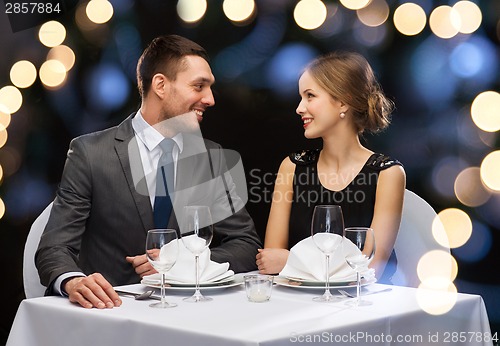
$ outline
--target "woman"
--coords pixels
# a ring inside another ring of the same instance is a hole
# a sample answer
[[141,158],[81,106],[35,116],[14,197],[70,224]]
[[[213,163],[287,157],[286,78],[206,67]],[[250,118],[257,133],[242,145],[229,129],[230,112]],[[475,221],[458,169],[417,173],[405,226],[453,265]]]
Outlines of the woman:
[[266,231],[264,249],[260,249],[256,257],[256,263],[261,273],[270,274],[279,273],[285,265],[289,254],[288,250],[301,240],[310,236],[310,224],[314,206],[320,204],[336,204],[342,207],[345,227],[361,226],[374,228],[377,249],[371,267],[375,268],[377,278],[382,282],[390,282],[396,260],[393,249],[400,223],[405,185],[405,172],[400,163],[384,155],[375,153],[362,145],[359,138],[365,131],[375,133],[389,126],[393,103],[385,97],[369,64],[364,57],[355,53],[342,52],[327,54],[316,59],[309,65],[299,79],[299,91],[301,99],[296,111],[302,118],[305,138],[322,138],[324,147],[320,150],[305,150],[291,154],[282,162],[276,179],[272,205]]

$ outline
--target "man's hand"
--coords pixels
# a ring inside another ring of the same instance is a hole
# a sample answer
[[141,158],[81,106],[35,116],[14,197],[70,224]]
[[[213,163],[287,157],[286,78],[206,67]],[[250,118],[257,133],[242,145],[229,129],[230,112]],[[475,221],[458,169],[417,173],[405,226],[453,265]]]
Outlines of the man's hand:
[[69,300],[74,303],[78,303],[85,308],[92,308],[94,307],[100,309],[117,307],[121,305],[122,301],[109,282],[99,273],[95,273],[85,277],[77,277],[71,278],[63,283],[63,287],[65,291],[69,296]]
[[147,275],[149,275],[157,273],[157,272],[152,266],[147,259],[146,255],[144,254],[145,255],[131,256],[126,257],[127,262],[131,263],[136,272],[141,278]]
[[260,273],[263,274],[276,274],[280,272],[284,267],[287,261],[289,254],[289,250],[284,249],[272,248],[267,248],[265,249],[258,249],[258,253],[256,256],[256,263]]

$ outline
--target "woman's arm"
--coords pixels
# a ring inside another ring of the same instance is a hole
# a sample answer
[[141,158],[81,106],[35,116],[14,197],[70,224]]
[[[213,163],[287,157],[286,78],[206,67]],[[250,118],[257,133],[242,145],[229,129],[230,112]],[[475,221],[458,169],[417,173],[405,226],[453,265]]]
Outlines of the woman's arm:
[[371,226],[374,230],[376,251],[370,267],[375,268],[377,278],[381,277],[394,246],[400,225],[406,181],[405,173],[402,166],[396,165],[380,172],[376,192],[376,200],[374,210],[374,215]]
[[271,208],[266,229],[264,247],[266,249],[260,249],[256,257],[256,262],[260,272],[264,274],[275,274],[280,272],[285,265],[288,257],[289,251],[287,250],[288,242],[289,223],[291,206],[293,198],[293,180],[295,169],[295,164],[287,157],[282,161],[276,178]]

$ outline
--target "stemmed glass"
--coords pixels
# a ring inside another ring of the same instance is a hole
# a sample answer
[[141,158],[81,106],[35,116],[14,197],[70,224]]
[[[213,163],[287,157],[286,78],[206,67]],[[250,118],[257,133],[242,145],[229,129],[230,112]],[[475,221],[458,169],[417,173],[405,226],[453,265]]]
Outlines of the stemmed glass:
[[338,300],[338,298],[332,295],[329,288],[330,275],[329,270],[329,264],[330,256],[339,246],[342,243],[344,227],[343,214],[340,206],[336,205],[317,205],[314,209],[311,225],[311,230],[312,238],[315,244],[326,256],[325,291],[322,296],[313,298],[314,301],[321,302],[333,302]]
[[146,255],[148,260],[151,264],[161,275],[161,302],[151,304],[150,306],[156,308],[170,308],[178,305],[174,303],[168,303],[165,298],[165,274],[173,267],[177,260],[178,254],[178,237],[175,229],[153,229],[148,231],[146,241]]
[[346,262],[355,270],[357,275],[356,286],[356,297],[354,301],[346,302],[350,305],[359,306],[371,305],[373,302],[362,300],[360,294],[361,272],[368,270],[368,266],[373,258],[375,251],[375,243],[374,232],[372,228],[364,227],[352,227],[344,229],[343,243],[353,243],[361,251],[356,254],[348,253],[345,258]]
[[184,298],[184,301],[191,302],[203,302],[210,301],[213,299],[202,295],[199,288],[200,275],[199,271],[199,256],[210,244],[213,237],[213,224],[210,210],[208,206],[186,206],[184,209],[184,220],[181,230],[181,234],[183,242],[186,248],[195,255],[196,284],[195,289],[195,293],[190,297]]

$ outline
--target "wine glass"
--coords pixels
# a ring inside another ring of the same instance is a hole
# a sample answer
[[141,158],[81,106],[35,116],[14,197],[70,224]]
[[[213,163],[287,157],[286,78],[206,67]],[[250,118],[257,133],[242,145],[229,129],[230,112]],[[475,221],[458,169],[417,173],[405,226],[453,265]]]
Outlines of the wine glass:
[[345,259],[349,266],[356,271],[356,297],[354,301],[346,302],[350,305],[359,306],[371,305],[373,302],[362,300],[360,294],[361,272],[368,270],[368,266],[373,258],[375,251],[375,243],[374,232],[372,228],[364,227],[349,227],[344,230],[343,246],[354,245],[361,251],[353,254],[352,251],[348,251]]
[[325,291],[322,296],[313,298],[314,301],[321,302],[333,302],[339,299],[331,294],[329,287],[329,280],[330,276],[329,269],[329,264],[330,256],[338,247],[342,243],[344,227],[343,215],[341,207],[337,205],[317,205],[314,209],[311,225],[311,230],[312,238],[315,244],[326,256]]
[[149,262],[161,275],[161,281],[160,285],[161,289],[161,302],[151,304],[150,306],[156,308],[170,308],[178,305],[174,303],[168,303],[165,298],[165,274],[173,267],[177,260],[178,254],[178,240],[177,231],[174,229],[153,229],[148,231],[146,241],[146,255]]
[[210,244],[213,237],[213,224],[210,210],[208,206],[186,206],[184,209],[184,217],[182,230],[181,234],[183,243],[187,249],[195,255],[196,284],[195,289],[195,293],[190,297],[184,298],[184,301],[191,302],[202,302],[211,301],[212,298],[203,296],[200,291],[199,286],[200,277],[199,270],[199,257],[207,248]]

